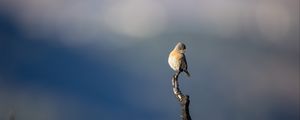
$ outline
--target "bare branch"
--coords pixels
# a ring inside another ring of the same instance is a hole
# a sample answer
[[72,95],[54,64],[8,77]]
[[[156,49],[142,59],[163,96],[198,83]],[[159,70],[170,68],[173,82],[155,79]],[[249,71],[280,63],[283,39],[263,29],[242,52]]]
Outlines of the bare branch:
[[179,87],[178,80],[179,74],[182,72],[176,72],[172,78],[172,82],[173,92],[177,99],[180,103],[181,107],[181,112],[182,112],[181,114],[182,120],[191,120],[191,117],[189,111],[189,103],[190,105],[189,95],[185,95],[181,92]]

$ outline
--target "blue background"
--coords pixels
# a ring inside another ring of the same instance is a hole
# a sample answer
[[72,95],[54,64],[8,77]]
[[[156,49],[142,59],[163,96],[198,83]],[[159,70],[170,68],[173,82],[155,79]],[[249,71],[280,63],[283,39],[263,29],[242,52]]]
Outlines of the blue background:
[[190,109],[192,118],[196,120],[206,119],[217,120],[299,120],[299,0],[255,1],[240,1],[234,0],[224,1],[218,0],[211,2],[205,0],[201,1],[171,1],[167,0],[159,1],[140,1],[130,0],[124,1],[88,0],[83,2],[76,0],[64,1],[52,0],[34,1],[36,0],[12,1],[0,1],[0,120],[6,120],[10,112],[15,111],[17,120],[84,120],[88,119],[115,120],[173,120],[180,119],[180,106],[172,92],[171,77],[174,73],[168,65],[167,60],[168,55],[179,40],[187,45],[187,51],[186,55],[191,75],[190,79],[184,75],[180,75],[180,86],[183,92],[190,95],[191,102]]

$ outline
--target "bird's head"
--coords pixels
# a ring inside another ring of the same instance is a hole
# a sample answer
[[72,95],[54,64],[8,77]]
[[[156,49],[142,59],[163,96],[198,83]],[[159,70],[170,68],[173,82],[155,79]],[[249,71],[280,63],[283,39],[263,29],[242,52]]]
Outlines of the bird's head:
[[184,43],[180,42],[178,42],[174,49],[175,50],[177,50],[181,53],[185,53],[186,49],[186,47]]

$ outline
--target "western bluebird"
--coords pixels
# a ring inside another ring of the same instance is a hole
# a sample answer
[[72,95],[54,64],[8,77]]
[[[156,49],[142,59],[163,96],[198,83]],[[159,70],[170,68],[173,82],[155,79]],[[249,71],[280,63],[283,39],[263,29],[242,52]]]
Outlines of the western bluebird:
[[174,71],[178,72],[182,72],[182,71],[186,73],[189,78],[190,75],[187,69],[188,69],[187,60],[186,62],[185,54],[184,54],[186,50],[186,48],[185,44],[184,44],[180,42],[178,42],[174,49],[170,52],[168,60],[168,62],[170,66]]

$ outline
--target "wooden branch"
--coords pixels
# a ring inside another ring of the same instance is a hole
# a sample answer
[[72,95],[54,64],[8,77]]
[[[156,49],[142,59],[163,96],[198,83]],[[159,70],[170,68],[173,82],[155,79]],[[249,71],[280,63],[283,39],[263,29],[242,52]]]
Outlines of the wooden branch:
[[11,120],[15,120],[16,118],[16,114],[14,110],[12,110],[11,112],[10,110],[9,117],[8,119]]
[[178,80],[179,74],[182,72],[176,72],[172,78],[172,82],[173,92],[177,99],[180,103],[181,107],[181,114],[182,120],[191,120],[191,117],[189,111],[189,103],[190,105],[189,95],[185,95],[181,92],[179,87]]

